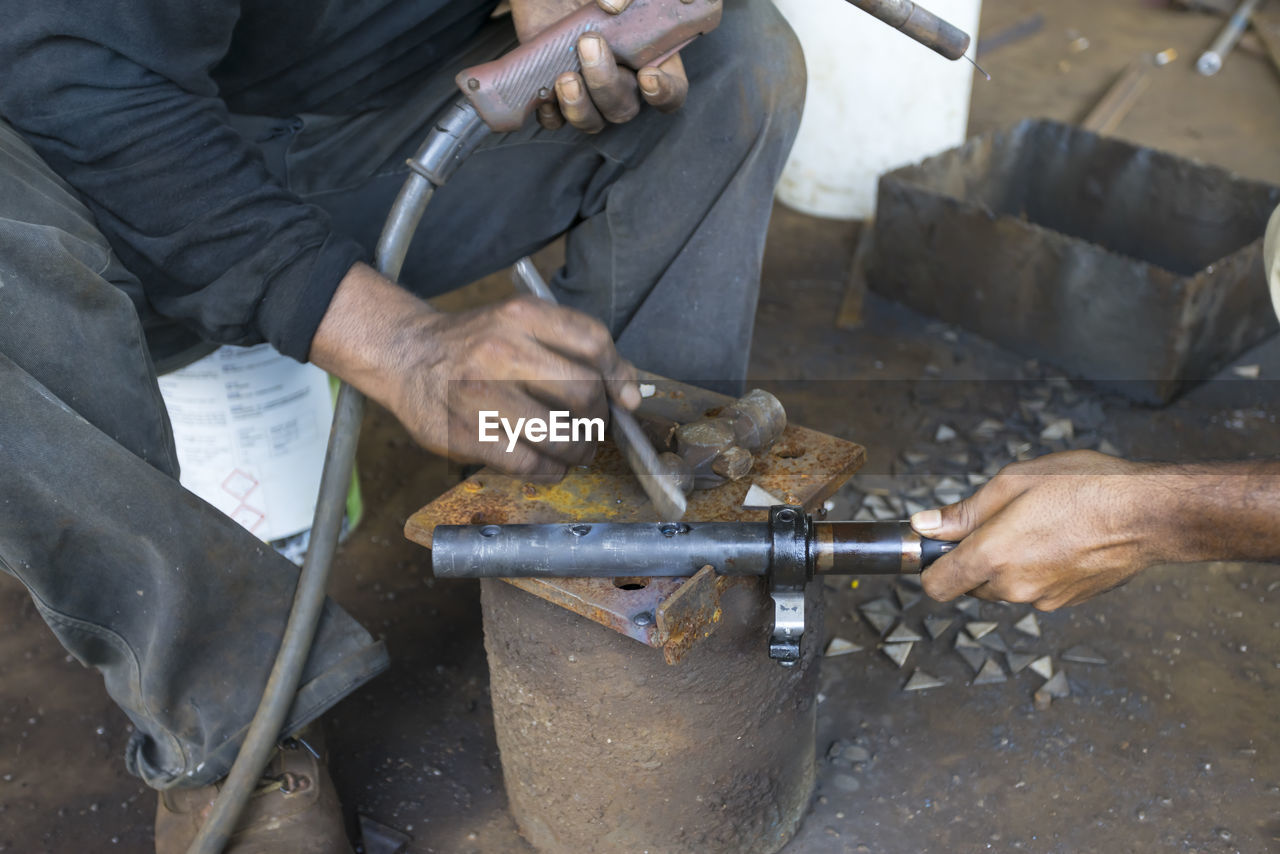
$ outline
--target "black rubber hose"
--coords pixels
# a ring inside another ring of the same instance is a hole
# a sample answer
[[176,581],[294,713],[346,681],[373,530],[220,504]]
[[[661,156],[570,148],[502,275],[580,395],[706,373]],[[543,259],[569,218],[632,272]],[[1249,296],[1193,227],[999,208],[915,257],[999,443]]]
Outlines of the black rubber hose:
[[[364,395],[344,382],[338,393],[308,549],[299,578],[289,619],[265,691],[239,752],[205,823],[190,847],[187,854],[222,854],[277,744],[306,663],[327,592],[330,571],[340,535],[364,408]],[[410,242],[435,188],[427,179],[412,171],[389,214],[377,249],[377,270],[392,281],[397,280]]]

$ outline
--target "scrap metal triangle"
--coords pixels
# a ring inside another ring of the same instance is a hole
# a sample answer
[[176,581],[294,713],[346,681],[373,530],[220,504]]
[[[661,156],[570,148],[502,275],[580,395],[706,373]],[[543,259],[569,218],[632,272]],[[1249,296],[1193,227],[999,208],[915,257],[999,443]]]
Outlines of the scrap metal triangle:
[[843,638],[836,637],[830,641],[824,653],[825,657],[834,657],[862,651],[863,647],[855,643],[849,641]]
[[1006,653],[1010,650],[1002,637],[998,632],[992,632],[982,636],[978,639],[978,643],[982,646],[997,652]]
[[749,508],[769,508],[783,503],[775,496],[756,484],[753,483],[745,497],[742,506]]
[[361,814],[358,817],[361,830],[362,848],[368,854],[400,854],[412,840],[410,836]]
[[1035,613],[1029,613],[1013,625],[1013,628],[1018,631],[1029,636],[1037,638],[1041,637],[1041,631]]
[[904,686],[904,691],[917,691],[940,687],[946,684],[943,680],[937,678],[921,670],[917,669]]
[[871,625],[878,635],[882,635],[892,627],[896,621],[896,617],[892,615],[871,611],[862,610],[862,615],[867,622]]
[[1062,699],[1070,696],[1070,688],[1065,671],[1059,670],[1051,679],[1047,680],[1040,690],[1045,692],[1055,699]]
[[918,632],[908,626],[905,621],[899,623],[885,639],[886,643],[895,643],[918,642],[925,639]]
[[982,667],[971,684],[975,686],[981,685],[1001,683],[1008,680],[1003,670],[994,658],[990,658]]
[[969,622],[966,627],[969,633],[975,640],[979,640],[986,635],[998,628],[998,624],[994,622]]
[[914,644],[909,642],[903,643],[886,644],[883,648],[885,655],[895,662],[899,668],[904,666]]
[[1029,664],[1031,670],[1047,680],[1052,679],[1054,672],[1051,656],[1042,656]]
[[895,616],[899,613],[899,609],[892,599],[887,596],[883,596],[876,599],[871,600],[859,606],[859,610],[890,614]]
[[980,648],[973,648],[965,647],[963,648],[957,648],[956,652],[963,658],[970,668],[975,674],[979,672],[989,657],[986,652]]
[[902,611],[906,611],[920,601],[922,597],[921,593],[898,584],[895,588],[895,595]]
[[970,597],[963,597],[956,605],[956,609],[968,617],[976,617],[980,615],[981,601]]
[[1038,658],[1034,653],[1030,654],[1013,652],[1007,652],[1006,659],[1010,672],[1015,675],[1024,670]]
[[1060,656],[1065,660],[1081,663],[1100,665],[1105,665],[1109,662],[1099,654],[1091,649],[1082,645],[1071,648]]
[[932,640],[937,640],[941,635],[945,633],[954,622],[953,618],[933,616],[926,616],[923,622],[926,630]]
[[957,635],[954,644],[955,648],[981,648],[980,644],[969,636],[967,632],[961,631]]

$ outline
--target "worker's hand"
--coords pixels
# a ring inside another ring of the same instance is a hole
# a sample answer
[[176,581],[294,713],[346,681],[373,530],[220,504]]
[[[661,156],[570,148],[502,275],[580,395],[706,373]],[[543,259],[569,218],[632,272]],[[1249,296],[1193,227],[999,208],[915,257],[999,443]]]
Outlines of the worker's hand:
[[[607,43],[597,34],[585,33],[576,44],[583,71],[563,73],[555,82],[556,103],[542,104],[537,113],[539,122],[548,129],[560,128],[566,121],[583,132],[595,133],[604,129],[608,123],[622,123],[634,118],[640,109],[641,99],[659,110],[670,111],[677,109],[684,103],[689,83],[678,53],[656,66],[648,66],[635,72],[618,65]],[[528,41],[548,26],[591,0],[512,0],[512,12],[517,34],[521,41]],[[617,14],[625,10],[632,0],[594,0],[606,13]]]
[[423,447],[459,461],[488,464],[512,474],[556,479],[571,466],[589,463],[597,445],[581,431],[577,442],[534,441],[522,434],[508,452],[508,437],[501,426],[488,432],[499,441],[482,443],[480,411],[495,411],[514,426],[519,418],[548,419],[551,411],[568,411],[573,418],[601,418],[607,425],[609,399],[633,410],[640,401],[636,370],[618,354],[606,327],[580,312],[525,297],[462,313],[440,313],[363,265],[358,265],[343,279],[313,340],[310,360],[349,382],[391,410]]
[[1032,603],[1042,611],[1079,603],[1119,585],[1143,569],[1162,560],[1157,533],[1162,529],[1152,467],[1089,451],[1073,451],[1008,466],[971,498],[940,509],[914,514],[911,525],[924,537],[963,542],[922,574],[924,589],[933,598],[945,602],[965,593],[989,600]]
[[548,419],[551,411],[568,411],[572,417],[595,418],[607,425],[610,396],[631,410],[640,403],[635,369],[618,355],[607,328],[587,315],[526,296],[460,314],[438,314],[416,320],[411,334],[422,342],[401,369],[401,382],[389,406],[423,446],[456,459],[488,464],[510,473],[557,478],[571,466],[588,464],[595,454],[595,440],[559,443],[521,440],[509,452],[508,437],[500,427],[490,432],[501,440],[491,444],[479,441],[480,411],[494,411],[513,424],[520,418]]

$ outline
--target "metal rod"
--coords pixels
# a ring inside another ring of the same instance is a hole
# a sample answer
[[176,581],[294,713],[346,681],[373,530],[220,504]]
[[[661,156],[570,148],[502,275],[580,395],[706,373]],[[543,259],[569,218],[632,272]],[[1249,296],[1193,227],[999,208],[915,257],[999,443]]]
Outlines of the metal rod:
[[[778,546],[769,523],[600,523],[572,522],[563,524],[436,526],[431,541],[433,572],[438,578],[527,577],[689,577],[707,565],[723,575],[768,575],[776,564]],[[919,573],[955,545],[920,537],[906,521],[868,522],[808,522],[803,547],[808,574],[862,575]]]
[[963,58],[971,42],[971,36],[950,23],[909,0],[846,0],[846,1],[946,58],[954,61]]
[[689,577],[708,564],[725,575],[765,575],[770,564],[771,536],[767,523],[570,523],[557,525],[437,526],[432,539],[433,572],[440,578],[485,577]]
[[1112,133],[1129,113],[1150,85],[1150,75],[1155,66],[1149,57],[1143,57],[1132,62],[1107,91],[1081,122],[1081,129],[1103,135]]
[[1213,76],[1221,70],[1226,59],[1239,42],[1260,0],[1243,0],[1212,44],[1198,59],[1196,69],[1202,76]]
[[[652,445],[632,413],[611,399],[608,404],[610,415],[610,432],[616,445],[653,504],[660,518],[667,521],[680,521],[687,510],[687,499],[681,487],[682,473],[664,467]],[[516,283],[539,299],[552,304],[558,304],[558,300],[529,257],[523,257],[515,263],[513,272]]]

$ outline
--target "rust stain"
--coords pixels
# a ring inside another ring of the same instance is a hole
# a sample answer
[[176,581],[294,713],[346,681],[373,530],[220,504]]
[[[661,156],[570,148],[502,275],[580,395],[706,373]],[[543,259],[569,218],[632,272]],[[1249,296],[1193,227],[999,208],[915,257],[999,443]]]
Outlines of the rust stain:
[[720,602],[722,594],[732,586],[758,583],[759,579],[717,575],[711,566],[705,566],[656,607],[657,641],[654,645],[662,649],[666,663],[676,665],[695,644],[711,635],[721,620],[723,614]]

